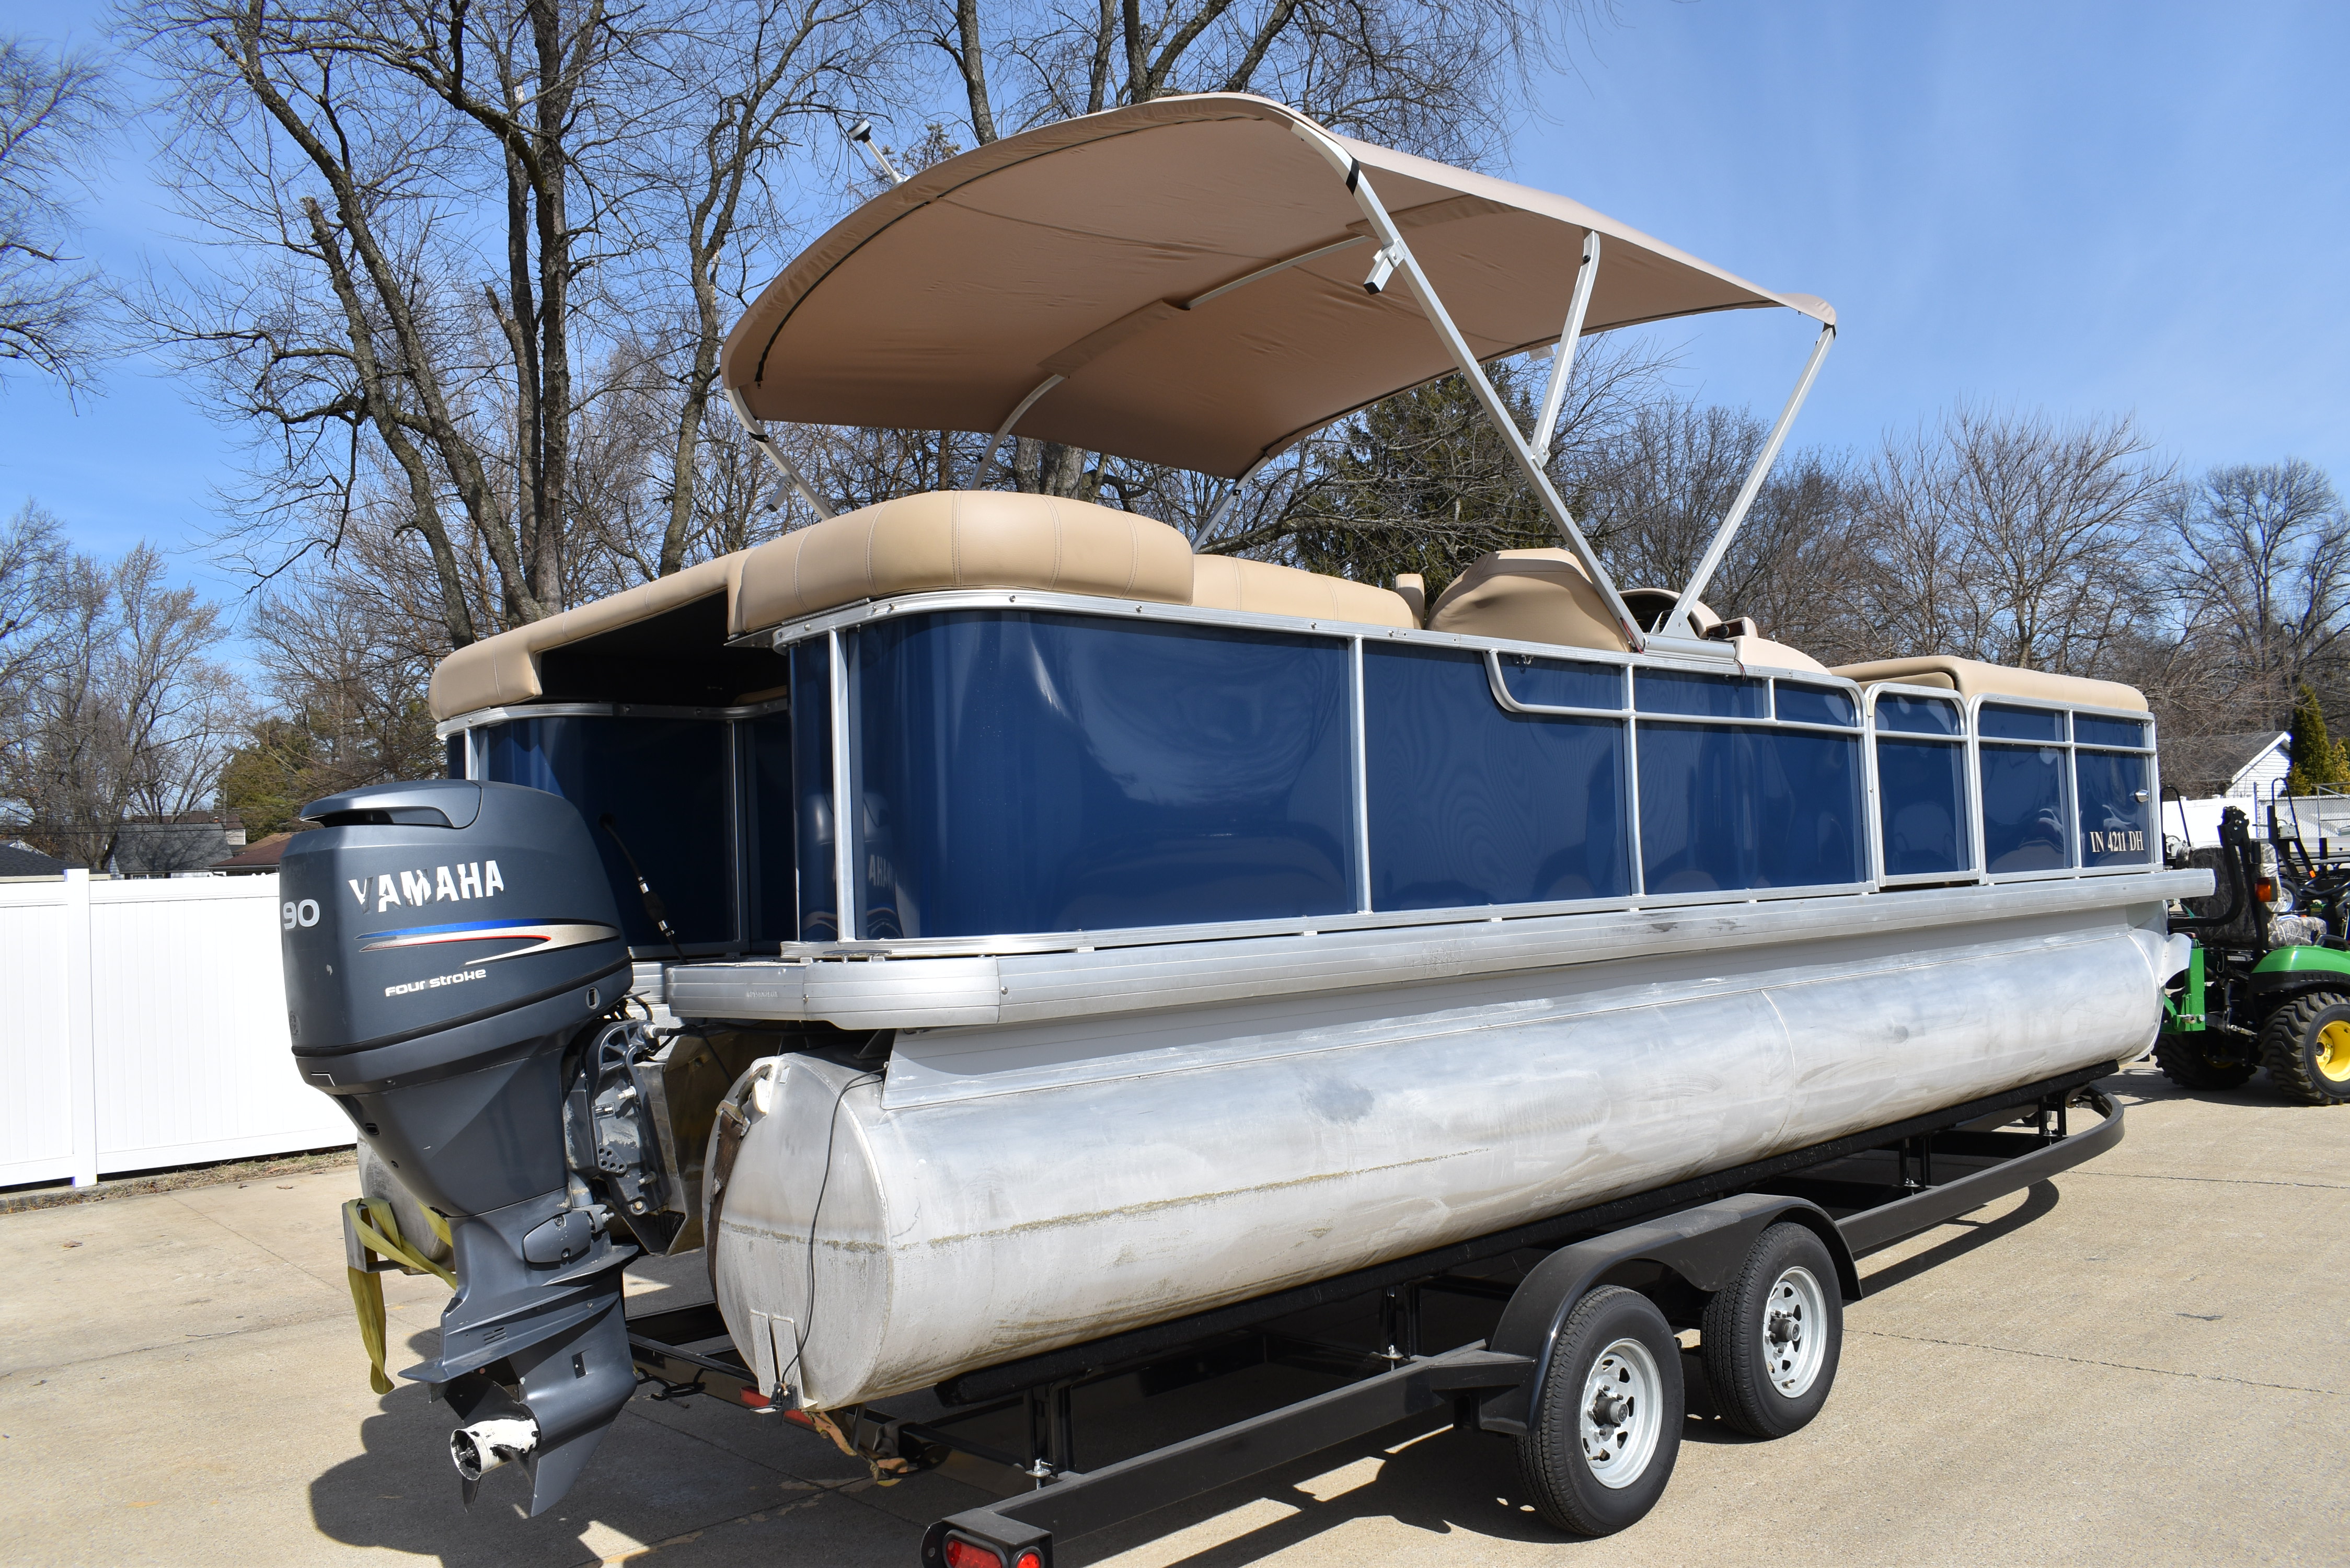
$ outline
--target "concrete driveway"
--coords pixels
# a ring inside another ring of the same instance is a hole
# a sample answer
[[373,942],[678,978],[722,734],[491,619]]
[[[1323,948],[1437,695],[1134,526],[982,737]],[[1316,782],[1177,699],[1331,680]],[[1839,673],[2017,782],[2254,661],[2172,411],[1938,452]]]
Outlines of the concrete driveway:
[[[1408,1427],[1061,1547],[1065,1564],[1571,1563],[2350,1563],[2350,1112],[2280,1106],[2259,1081],[2237,1094],[2184,1096],[2143,1066],[2113,1080],[2130,1110],[2127,1139],[2103,1159],[1866,1262],[1835,1394],[1814,1426],[1778,1443],[1752,1443],[1694,1417],[1665,1501],[1639,1527],[1601,1542],[1561,1540],[1526,1509],[1505,1440]],[[446,1416],[412,1386],[370,1396],[343,1272],[337,1207],[354,1187],[346,1170],[0,1217],[0,1563],[546,1565],[913,1564],[922,1524],[986,1495],[948,1470],[883,1488],[806,1431],[712,1402],[632,1400],[585,1479],[557,1512],[529,1521],[494,1475],[468,1516],[445,1457]],[[395,1367],[421,1358],[445,1293],[434,1281],[388,1276]],[[678,1302],[696,1300],[698,1256],[660,1266]]]

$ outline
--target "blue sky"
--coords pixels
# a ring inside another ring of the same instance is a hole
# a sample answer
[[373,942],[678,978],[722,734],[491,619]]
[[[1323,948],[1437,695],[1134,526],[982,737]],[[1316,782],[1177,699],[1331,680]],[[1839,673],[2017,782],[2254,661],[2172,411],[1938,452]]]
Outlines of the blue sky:
[[[2051,5],[1621,0],[1618,21],[1577,50],[1577,71],[1537,85],[1544,113],[1518,123],[1506,161],[1515,179],[1568,194],[1764,285],[1821,295],[1837,305],[1844,327],[1794,441],[1860,448],[1961,398],[2082,416],[2136,410],[2147,435],[2186,469],[2299,454],[2350,482],[2350,99],[2339,78],[2350,53],[2350,5]],[[226,597],[245,585],[206,558],[214,487],[233,477],[233,440],[151,365],[120,364],[80,406],[21,374],[0,391],[0,508],[34,497],[63,518],[82,548],[111,554],[143,537],[174,551],[177,574]],[[1688,389],[1773,412],[1798,369],[1810,335],[1789,313],[1742,313],[1674,330]],[[112,267],[192,257],[151,185],[133,127],[91,212],[85,248]],[[92,0],[70,0],[48,13],[68,37],[94,37]]]
[[[1561,81],[1546,99],[1550,116],[1513,138],[1513,177],[1568,194],[1764,285],[1824,296],[1839,308],[1841,332],[1794,440],[1862,448],[1960,398],[2076,416],[2136,410],[2146,433],[2187,470],[2299,454],[2350,483],[2350,6],[2340,5],[1888,4],[1634,0],[1586,53],[1582,81]],[[1788,313],[1748,313],[1682,332],[1689,387],[1773,412],[1794,379],[1811,333]]]

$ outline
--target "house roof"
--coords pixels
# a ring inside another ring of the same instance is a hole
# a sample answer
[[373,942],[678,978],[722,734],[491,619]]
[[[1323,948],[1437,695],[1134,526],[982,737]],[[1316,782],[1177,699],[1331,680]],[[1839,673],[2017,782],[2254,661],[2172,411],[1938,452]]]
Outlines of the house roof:
[[216,872],[239,873],[258,873],[276,870],[294,833],[279,832],[268,836],[246,846],[236,854],[212,863],[210,869]]
[[2185,736],[2163,735],[2158,742],[2163,783],[2190,797],[2224,794],[2252,766],[2276,748],[2290,742],[2288,732],[2264,731]]
[[68,867],[67,862],[18,844],[0,844],[0,877],[61,876]]

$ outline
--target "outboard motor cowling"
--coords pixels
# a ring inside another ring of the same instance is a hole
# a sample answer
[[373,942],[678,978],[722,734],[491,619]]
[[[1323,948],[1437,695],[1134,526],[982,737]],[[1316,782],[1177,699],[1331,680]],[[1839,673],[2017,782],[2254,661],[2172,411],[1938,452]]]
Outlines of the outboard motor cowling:
[[[367,788],[314,802],[303,815],[324,825],[294,839],[281,863],[283,949],[293,1052],[306,1082],[337,1098],[370,1147],[416,1198],[449,1220],[460,1291],[443,1314],[439,1356],[400,1375],[428,1383],[466,1425],[529,1423],[531,1441],[503,1446],[532,1469],[534,1515],[553,1504],[572,1483],[635,1385],[621,1305],[620,1263],[637,1250],[613,1239],[609,1213],[567,1155],[563,1106],[569,1064],[618,1021],[630,967],[613,893],[586,825],[571,804],[550,793],[494,783],[441,781]],[[463,1473],[468,1503],[483,1467]]]

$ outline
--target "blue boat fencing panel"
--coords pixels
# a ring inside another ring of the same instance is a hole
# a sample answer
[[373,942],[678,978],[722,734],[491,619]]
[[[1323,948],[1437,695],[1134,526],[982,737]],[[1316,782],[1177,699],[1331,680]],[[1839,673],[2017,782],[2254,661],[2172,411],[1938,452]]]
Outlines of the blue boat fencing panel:
[[1987,870],[1992,874],[2061,869],[2074,865],[2071,853],[2073,809],[2064,712],[1985,704],[1979,710],[1980,768]]
[[735,941],[733,900],[734,855],[728,732],[724,723],[698,720],[568,715],[516,718],[474,732],[481,778],[546,790],[570,801],[585,818],[618,899],[626,940],[632,947],[665,951],[667,945],[646,915],[615,831],[666,907],[668,919],[683,945]]
[[1640,838],[1646,888],[1651,895],[1853,884],[1866,880],[1860,736],[1752,725],[1701,725],[1641,720],[1638,736]]
[[1888,877],[1967,875],[1974,869],[1972,838],[1966,794],[1966,735],[1963,713],[1957,701],[1880,692],[1874,704],[1880,844],[1884,874]]
[[1349,650],[1343,641],[1286,634],[1033,612],[983,610],[912,615],[860,628],[853,637],[851,731],[856,734],[862,936],[875,940],[1069,931],[1333,915],[1354,909]]
[[[642,909],[620,839],[664,903],[681,945],[698,953],[843,940],[838,868],[851,867],[852,940],[990,938],[1756,892],[2148,867],[2160,864],[2151,720],[1982,699],[1906,691],[1854,692],[1794,676],[1729,675],[1402,641],[1015,608],[912,611],[792,645],[786,709],[520,713],[452,737],[452,771],[554,791],[580,807],[617,892],[629,945],[647,957],[668,949]],[[845,773],[854,842],[838,854],[835,803]]]
[[[1364,701],[1371,901],[1374,910],[1394,910],[1625,897],[1630,892],[1623,720],[1507,712],[1493,698],[1482,653],[1370,643],[1364,649]],[[1538,659],[1517,662],[1504,656],[1503,678],[1516,701],[1533,704],[1621,710],[1624,673],[1617,667]]]
[[2148,725],[2143,722],[2083,714],[2074,716],[2074,761],[2082,865],[2089,867],[2150,864],[2158,858],[2160,834],[2154,830]]

